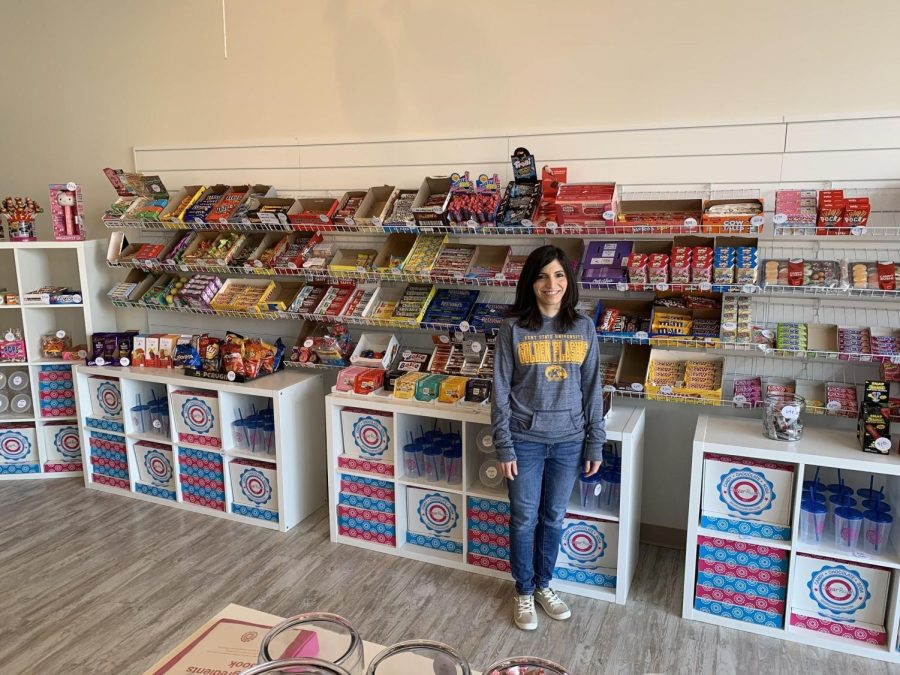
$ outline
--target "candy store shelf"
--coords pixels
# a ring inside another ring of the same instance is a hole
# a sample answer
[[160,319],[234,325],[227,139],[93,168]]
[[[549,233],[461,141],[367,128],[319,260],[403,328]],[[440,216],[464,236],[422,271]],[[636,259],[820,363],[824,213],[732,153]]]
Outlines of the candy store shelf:
[[379,474],[375,472],[368,472],[339,466],[335,468],[335,472],[363,478],[373,478],[379,480],[391,482],[397,482],[396,476],[390,475]]
[[[896,569],[900,569],[900,557],[892,547],[882,555],[861,552],[849,552],[842,551],[835,545],[833,528],[827,527],[819,544],[810,544],[799,541],[793,546],[797,552],[820,556],[824,556],[856,564],[869,564]],[[865,533],[860,533],[860,547]]]
[[26,415],[5,415],[0,415],[0,425],[7,423],[33,422],[37,421],[34,416]]
[[452,553],[435,549],[427,548],[411,544],[407,542],[402,542],[397,549],[399,555],[406,557],[429,562],[433,559],[441,560],[458,565],[459,569],[463,569],[464,558],[463,553]]
[[[600,518],[604,520],[618,522],[619,520],[619,508],[611,508],[591,509],[581,506],[579,497],[575,493],[570,499],[567,512],[572,514],[590,517]],[[603,496],[601,493],[600,499],[602,500]]]
[[444,481],[430,481],[424,478],[409,479],[405,477],[400,477],[399,483],[407,486],[439,491],[461,495],[465,494],[461,486],[454,486]]
[[24,309],[56,309],[79,308],[86,306],[82,303],[68,303],[60,304],[38,303],[24,303],[18,306]]
[[[126,437],[133,440],[158,443],[166,445],[173,445],[172,439],[168,436],[143,433],[127,433]],[[179,443],[179,445],[186,445],[188,444],[183,444]]]
[[249,450],[234,448],[226,451],[224,454],[229,457],[247,459],[269,463],[273,464],[277,464],[277,460],[275,456],[267,453],[255,453]]
[[698,535],[738,542],[779,549],[787,551],[791,550],[791,542],[787,541],[781,541],[735,534],[702,527],[697,527],[696,531]]
[[0,310],[12,310],[21,309],[23,305],[17,304],[0,304]]
[[51,416],[41,416],[36,418],[36,422],[44,423],[60,421],[61,422],[67,422],[74,421],[78,419],[76,416],[59,416],[55,417]]

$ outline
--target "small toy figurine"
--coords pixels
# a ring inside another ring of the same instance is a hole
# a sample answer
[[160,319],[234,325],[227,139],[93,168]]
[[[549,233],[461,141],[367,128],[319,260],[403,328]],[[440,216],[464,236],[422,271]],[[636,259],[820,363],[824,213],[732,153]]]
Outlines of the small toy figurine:
[[74,214],[75,200],[75,196],[73,192],[67,191],[60,191],[57,195],[57,203],[62,207],[65,221],[65,232],[67,236],[71,236],[75,234]]
[[34,231],[34,218],[36,214],[43,213],[43,209],[31,198],[7,197],[0,205],[0,212],[7,217],[11,241],[37,241]]
[[54,236],[57,241],[77,241],[85,239],[83,197],[80,186],[74,182],[50,184],[49,188],[50,200],[50,215]]

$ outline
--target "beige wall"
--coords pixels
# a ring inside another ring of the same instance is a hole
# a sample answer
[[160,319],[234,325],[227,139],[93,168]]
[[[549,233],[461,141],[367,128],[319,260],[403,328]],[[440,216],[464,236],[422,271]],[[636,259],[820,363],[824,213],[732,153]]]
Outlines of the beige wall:
[[0,192],[44,198],[48,182],[73,179],[84,184],[92,221],[113,195],[99,172],[106,165],[131,167],[132,146],[294,138],[307,140],[395,138],[593,128],[622,125],[750,119],[830,113],[870,113],[900,110],[900,45],[895,34],[900,21],[900,4],[878,0],[853,5],[835,0],[762,0],[749,4],[724,1],[494,0],[479,14],[476,3],[463,3],[457,13],[443,0],[227,0],[228,59],[223,54],[220,0],[84,1],[2,2],[5,97],[0,111],[3,133]]

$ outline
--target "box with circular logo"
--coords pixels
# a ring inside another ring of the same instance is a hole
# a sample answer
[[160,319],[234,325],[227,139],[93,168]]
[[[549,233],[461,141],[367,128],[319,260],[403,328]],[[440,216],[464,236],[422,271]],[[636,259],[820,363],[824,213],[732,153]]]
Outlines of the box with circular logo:
[[79,464],[78,468],[70,470],[81,470],[82,456],[81,440],[79,428],[76,424],[62,422],[46,423],[41,427],[47,463],[70,464]]
[[278,501],[277,472],[275,464],[245,459],[232,459],[229,465],[229,472],[232,500],[231,511],[237,514],[278,523]]
[[463,540],[465,525],[465,512],[463,506],[463,499],[461,495],[437,490],[409,487],[407,491],[407,525],[406,542],[410,544],[432,550],[439,550],[462,555],[463,550]]
[[791,537],[790,519],[795,466],[790,464],[785,464],[712,453],[704,453],[703,488],[701,503],[701,526],[712,530],[767,539],[789,541]]
[[[39,471],[38,458],[38,453],[35,428],[33,424],[7,424],[0,428],[0,467],[2,467],[2,473],[18,473],[35,472]],[[21,467],[19,468],[6,468],[8,467]]]
[[[394,413],[348,407],[341,410],[341,417],[343,440],[343,456],[356,458],[380,465],[394,465]],[[385,471],[375,470],[379,473],[388,473]]]
[[180,390],[172,392],[170,399],[170,408],[171,414],[174,418],[175,427],[179,442],[219,449],[222,445],[218,395],[214,392],[199,390]]
[[794,564],[792,585],[790,622],[792,626],[828,634],[832,636],[880,645],[886,644],[885,615],[891,576],[890,570],[862,563],[841,561],[805,554],[798,554]]
[[562,538],[556,565],[553,574],[554,578],[577,583],[610,588],[615,588],[616,584],[618,551],[618,523],[591,517],[566,514],[563,524]]
[[95,418],[122,418],[122,404],[120,384],[118,379],[101,376],[89,376],[88,381],[92,413]]

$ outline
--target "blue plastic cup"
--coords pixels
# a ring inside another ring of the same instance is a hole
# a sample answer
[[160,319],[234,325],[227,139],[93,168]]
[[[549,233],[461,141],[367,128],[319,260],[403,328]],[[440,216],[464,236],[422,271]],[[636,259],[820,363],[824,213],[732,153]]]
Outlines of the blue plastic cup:
[[275,448],[274,437],[275,439],[275,427],[274,422],[268,420],[264,420],[261,422],[262,432],[262,446],[261,451],[267,454],[274,454]]
[[135,432],[141,434],[148,433],[149,430],[152,429],[151,422],[150,406],[146,404],[131,407],[132,422]]
[[404,463],[406,475],[412,477],[421,477],[423,474],[423,453],[420,444],[415,443],[404,444]]
[[580,498],[580,504],[582,508],[589,509],[598,509],[598,499],[602,494],[601,476],[599,472],[587,477],[582,473],[579,478]]
[[462,450],[453,447],[444,450],[443,455],[444,464],[446,472],[446,480],[448,484],[454,485],[462,483]]
[[835,535],[835,544],[838,549],[845,552],[853,552],[856,550],[860,532],[862,530],[863,518],[863,513],[854,508],[846,506],[841,506],[836,508],[834,513]]
[[801,541],[811,544],[820,544],[823,536],[826,520],[828,510],[824,502],[816,500],[804,499],[801,502],[800,527],[800,535]]
[[247,427],[248,420],[245,418],[233,420],[231,427],[232,427],[233,444],[235,448],[250,449],[249,435]]
[[889,537],[893,519],[891,515],[883,511],[868,510],[863,513],[864,520],[863,525],[863,550],[867,553],[878,555],[884,554],[889,548]]
[[857,506],[857,502],[848,492],[843,494],[832,494],[828,499],[827,504],[829,511],[829,518],[833,518],[836,510],[841,507],[851,508]]
[[443,451],[439,446],[429,445],[423,448],[425,475],[426,479],[432,482],[440,482],[444,480],[446,476],[444,464]]
[[889,513],[892,509],[891,505],[885,501],[868,499],[862,501],[861,505],[866,510],[871,510]]

